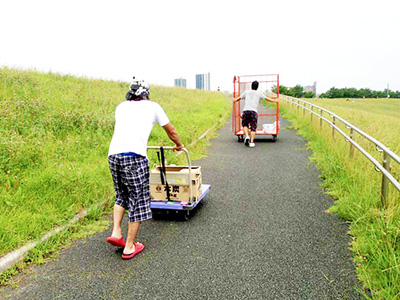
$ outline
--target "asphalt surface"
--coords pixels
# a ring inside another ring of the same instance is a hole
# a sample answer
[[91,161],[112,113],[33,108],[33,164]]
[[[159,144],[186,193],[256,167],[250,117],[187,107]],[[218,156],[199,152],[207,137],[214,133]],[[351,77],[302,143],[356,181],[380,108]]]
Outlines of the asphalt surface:
[[0,298],[9,299],[361,299],[349,248],[348,226],[333,214],[325,213],[332,203],[320,186],[319,172],[309,160],[310,153],[305,146],[305,141],[292,130],[281,129],[278,141],[274,144],[267,136],[257,139],[255,148],[244,147],[231,132],[231,126],[228,122],[219,132],[219,137],[211,141],[211,145],[207,150],[207,157],[193,163],[202,166],[204,183],[211,184],[210,198],[201,204],[188,221],[177,221],[171,215],[159,220],[150,220],[143,223],[137,239],[146,245],[146,249],[134,259],[125,261],[120,258],[121,252],[104,242],[111,230],[77,241],[69,249],[63,250],[57,260],[34,268],[32,273],[21,280],[19,288],[3,290],[0,294]]

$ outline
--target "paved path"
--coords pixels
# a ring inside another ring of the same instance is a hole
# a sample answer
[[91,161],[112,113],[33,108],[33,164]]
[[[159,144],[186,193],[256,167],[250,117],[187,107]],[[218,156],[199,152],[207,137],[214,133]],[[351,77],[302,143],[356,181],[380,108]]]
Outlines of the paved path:
[[256,142],[256,148],[252,149],[240,144],[230,131],[230,122],[220,130],[220,136],[210,144],[207,157],[194,163],[201,165],[204,173],[203,182],[211,184],[210,199],[202,204],[193,216],[186,223],[168,219],[144,222],[139,233],[139,239],[148,246],[142,254],[130,261],[122,261],[119,252],[104,242],[110,230],[76,242],[72,247],[62,252],[57,260],[35,268],[34,274],[22,280],[20,288],[0,294],[0,298],[23,299],[360,299],[349,247],[350,238],[346,234],[348,227],[334,215],[324,213],[331,205],[331,201],[323,193],[315,166],[308,159],[310,152],[306,149],[304,141],[293,130],[282,129],[277,142],[273,143],[265,138]]

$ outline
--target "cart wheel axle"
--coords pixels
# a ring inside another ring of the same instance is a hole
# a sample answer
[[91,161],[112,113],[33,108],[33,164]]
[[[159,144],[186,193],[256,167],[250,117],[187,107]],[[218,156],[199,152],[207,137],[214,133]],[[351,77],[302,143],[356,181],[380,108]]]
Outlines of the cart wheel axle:
[[183,220],[181,221],[186,221],[188,220],[190,215],[190,211],[188,210],[180,210],[182,211],[177,211],[177,212],[179,219]]

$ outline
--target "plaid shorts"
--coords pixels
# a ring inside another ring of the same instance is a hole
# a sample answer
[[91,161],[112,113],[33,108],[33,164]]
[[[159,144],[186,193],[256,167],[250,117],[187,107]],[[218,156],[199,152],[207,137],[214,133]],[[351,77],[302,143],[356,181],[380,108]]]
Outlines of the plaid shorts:
[[256,131],[257,127],[258,116],[257,112],[248,110],[244,111],[243,110],[242,119],[242,125],[243,127],[247,127],[251,129],[251,131]]
[[150,206],[150,188],[149,169],[148,158],[139,155],[131,156],[118,154],[108,156],[110,169],[113,179],[116,196],[115,203],[128,210],[128,214],[129,222],[137,222],[146,220],[151,218],[152,214]]

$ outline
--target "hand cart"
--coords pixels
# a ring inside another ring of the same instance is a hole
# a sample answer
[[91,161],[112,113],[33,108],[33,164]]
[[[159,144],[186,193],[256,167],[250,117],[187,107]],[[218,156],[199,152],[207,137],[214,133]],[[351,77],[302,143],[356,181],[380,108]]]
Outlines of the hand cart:
[[[266,94],[274,99],[279,99],[279,74],[269,74],[265,75],[250,75],[234,76],[234,91],[233,95],[234,99],[240,96],[247,90],[251,90],[251,83],[256,80],[259,82],[259,86],[258,90]],[[279,133],[279,103],[272,103],[261,100],[258,109],[258,126],[256,132],[256,136],[268,135],[272,136],[273,143],[276,141]],[[233,103],[232,120],[232,131],[238,138],[238,142],[243,142],[244,138],[244,131],[242,127],[241,120],[244,104],[242,98],[241,100]]]
[[[163,211],[168,212],[174,212],[178,214],[182,219],[186,221],[189,217],[192,211],[203,199],[208,198],[208,194],[210,190],[210,184],[201,184],[201,193],[197,200],[193,196],[193,191],[191,179],[192,177],[192,166],[188,150],[186,148],[182,148],[182,150],[186,155],[188,163],[188,172],[189,194],[190,195],[188,201],[175,201],[160,199],[152,200],[150,206],[154,215],[156,215]],[[172,150],[173,147],[148,146],[147,149],[164,150]],[[168,179],[165,175],[165,165],[164,168],[164,174],[160,176],[165,176],[165,184],[168,185]],[[161,167],[165,163],[161,162]],[[169,191],[168,187],[166,191]]]

